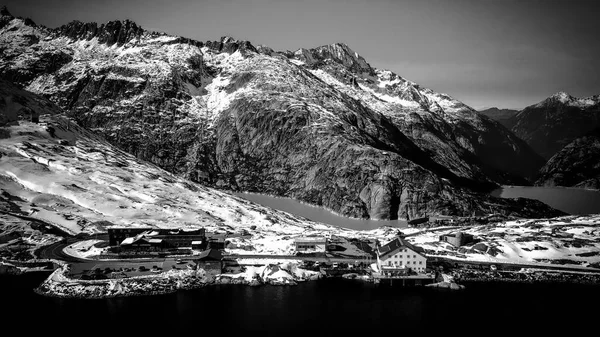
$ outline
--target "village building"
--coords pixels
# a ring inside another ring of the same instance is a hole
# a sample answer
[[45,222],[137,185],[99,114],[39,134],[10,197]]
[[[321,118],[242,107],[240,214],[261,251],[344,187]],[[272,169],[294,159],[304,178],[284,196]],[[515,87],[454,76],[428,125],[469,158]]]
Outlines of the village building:
[[193,249],[197,249],[202,250],[207,248],[208,244],[204,228],[193,230],[189,230],[177,229],[173,230],[169,229],[161,229],[145,228],[145,231],[140,228],[118,228],[114,227],[109,229],[109,245],[116,248],[121,252],[145,252],[170,251],[177,251],[183,253],[189,253]]
[[296,238],[294,242],[295,246],[295,250],[298,252],[326,252],[327,248],[327,242],[328,244],[327,238],[323,237],[302,237],[300,238]]
[[121,244],[125,239],[130,237],[134,237],[139,234],[153,230],[155,228],[147,227],[118,227],[114,226],[112,227],[108,227],[107,229],[109,237],[109,246],[117,246]]
[[201,268],[207,271],[216,271],[220,274],[223,268],[223,258],[222,254],[219,250],[213,249],[208,249],[199,254],[196,260],[197,267]]
[[427,216],[419,218],[417,218],[408,220],[407,223],[410,226],[416,226],[428,223],[429,221],[429,217]]
[[377,266],[382,274],[392,276],[406,275],[412,272],[421,273],[425,273],[427,260],[424,254],[424,250],[420,247],[414,245],[408,242],[404,238],[398,237],[385,245],[378,247],[377,252]]
[[448,234],[440,235],[439,237],[439,241],[444,242],[446,242],[456,247],[460,247],[475,241],[474,236],[470,234],[464,233],[459,231],[457,232]]
[[209,249],[224,250],[226,245],[226,235],[224,234],[212,234],[207,237],[207,248]]

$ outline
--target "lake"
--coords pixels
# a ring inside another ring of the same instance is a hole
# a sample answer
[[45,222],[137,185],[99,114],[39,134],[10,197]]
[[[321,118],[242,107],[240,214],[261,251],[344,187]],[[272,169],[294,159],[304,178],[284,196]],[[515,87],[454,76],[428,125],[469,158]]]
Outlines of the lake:
[[465,283],[466,289],[459,291],[421,287],[409,288],[370,284],[352,280],[330,279],[302,283],[297,286],[259,286],[221,285],[163,295],[91,300],[49,298],[35,294],[32,290],[49,274],[45,273],[32,273],[19,276],[0,275],[1,314],[4,330],[17,326],[28,335],[65,333],[71,335],[92,336],[96,335],[119,336],[123,335],[154,336],[160,333],[182,333],[194,335],[228,336],[232,335],[247,336],[307,336],[373,334],[396,331],[442,332],[469,335],[473,332],[487,333],[504,331],[508,334],[530,332],[555,332],[560,328],[568,328],[571,336],[591,330],[597,320],[597,312],[592,305],[600,302],[600,286],[572,284]]
[[521,197],[539,200],[547,204],[552,207],[570,214],[575,214],[579,215],[588,214],[596,214],[600,213],[600,191],[575,188],[555,187],[541,187],[519,186],[503,186],[502,188],[492,192],[492,195],[504,198],[512,198]]
[[243,198],[265,206],[280,210],[318,222],[324,223],[340,227],[358,230],[368,230],[378,228],[382,226],[401,227],[406,227],[408,222],[400,220],[375,220],[350,218],[336,214],[324,208],[305,204],[291,198],[283,198],[253,193],[236,193],[236,195]]

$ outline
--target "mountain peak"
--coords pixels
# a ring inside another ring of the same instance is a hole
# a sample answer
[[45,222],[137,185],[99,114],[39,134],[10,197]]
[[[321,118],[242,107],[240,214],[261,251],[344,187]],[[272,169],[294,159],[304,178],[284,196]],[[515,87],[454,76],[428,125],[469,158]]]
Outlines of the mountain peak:
[[125,20],[113,20],[99,26],[96,22],[92,22],[86,23],[76,20],[55,29],[55,33],[77,40],[89,40],[97,36],[99,42],[109,45],[115,44],[122,45],[133,39],[141,36],[144,32],[143,28],[133,21],[127,19]]
[[295,58],[308,64],[312,64],[321,61],[330,60],[342,65],[351,71],[357,73],[362,73],[375,74],[375,70],[368,64],[364,58],[350,48],[346,43],[340,42],[330,44],[310,49],[301,48],[295,51],[293,54]]
[[236,39],[230,36],[224,36],[220,38],[221,43],[225,43],[224,44],[228,43],[232,43],[239,42]]
[[560,91],[556,93],[549,97],[550,98],[556,99],[564,103],[565,102],[566,102],[573,99],[574,97],[567,93],[563,91]]
[[0,15],[2,16],[6,16],[13,17],[11,13],[8,10],[6,6],[2,6],[0,9]]

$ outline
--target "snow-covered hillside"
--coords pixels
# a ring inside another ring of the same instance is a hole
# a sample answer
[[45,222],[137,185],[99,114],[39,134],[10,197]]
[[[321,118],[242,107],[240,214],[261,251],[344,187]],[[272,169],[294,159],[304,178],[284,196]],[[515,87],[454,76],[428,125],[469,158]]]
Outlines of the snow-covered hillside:
[[575,266],[600,268],[600,215],[590,216],[572,216],[550,219],[537,219],[509,221],[487,225],[461,228],[462,232],[474,235],[476,242],[458,249],[450,244],[439,240],[440,235],[457,232],[456,228],[426,233],[409,238],[412,242],[424,248],[428,256],[443,256],[458,260],[528,264],[535,265],[556,264]]
[[2,201],[11,205],[13,214],[21,214],[53,224],[72,234],[105,231],[106,221],[116,225],[131,226],[153,226],[163,228],[194,228],[203,227],[210,231],[225,233],[241,233],[247,230],[252,237],[242,242],[254,247],[255,253],[291,253],[294,237],[302,235],[339,235],[349,237],[386,237],[394,234],[396,230],[382,229],[368,232],[352,231],[321,224],[258,205],[241,198],[179,178],[153,165],[138,159],[112,146],[102,139],[63,117],[44,115],[39,124],[24,121],[6,128],[11,134],[0,142],[0,187],[2,191]]

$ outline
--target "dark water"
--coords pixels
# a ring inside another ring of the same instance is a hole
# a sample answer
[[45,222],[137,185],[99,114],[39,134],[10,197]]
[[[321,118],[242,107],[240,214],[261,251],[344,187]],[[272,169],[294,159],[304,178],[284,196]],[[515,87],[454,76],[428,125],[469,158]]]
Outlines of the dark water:
[[509,186],[504,186],[503,188],[493,191],[492,195],[504,198],[512,198],[521,197],[539,200],[552,207],[570,214],[582,215],[585,214],[600,214],[600,191],[574,188],[548,187]]
[[304,217],[311,220],[340,227],[358,230],[368,230],[378,228],[382,226],[401,227],[407,227],[406,221],[398,220],[380,220],[356,219],[338,215],[321,207],[317,207],[301,203],[295,199],[275,197],[260,194],[250,193],[236,193],[236,195],[259,204],[291,213],[295,215]]
[[214,286],[167,295],[95,300],[54,299],[36,295],[32,290],[46,275],[33,274],[23,276],[0,276],[1,317],[3,322],[25,322],[24,329],[31,335],[42,332],[63,331],[73,335],[108,335],[174,333],[187,333],[195,335],[206,333],[216,336],[226,336],[243,333],[258,333],[262,336],[315,336],[364,333],[369,334],[396,331],[421,331],[425,333],[437,331],[468,333],[478,331],[502,332],[521,335],[524,331],[553,332],[567,327],[570,333],[583,332],[597,324],[597,306],[600,301],[600,285],[480,283],[467,284],[467,289],[459,291],[425,288],[409,288],[382,286],[340,279],[328,279],[291,286]]

